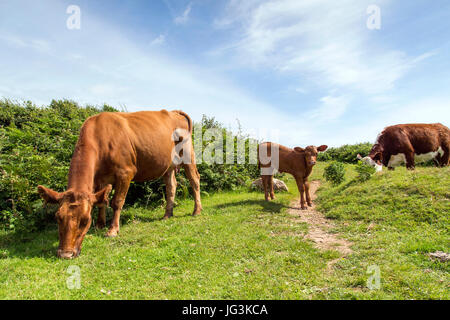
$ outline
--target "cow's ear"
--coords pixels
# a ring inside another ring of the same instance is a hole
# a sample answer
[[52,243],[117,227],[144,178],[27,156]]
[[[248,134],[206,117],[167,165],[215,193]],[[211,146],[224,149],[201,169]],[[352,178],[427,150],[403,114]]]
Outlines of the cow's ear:
[[362,156],[358,153],[356,158],[359,160],[362,160]]
[[107,185],[107,186],[99,191],[93,195],[93,201],[94,205],[100,206],[106,204],[108,204],[108,198],[110,193],[112,189],[112,185],[110,184]]
[[294,150],[298,152],[303,152],[306,150],[300,147],[295,147]]
[[58,203],[62,198],[63,197],[63,193],[60,193],[45,187],[41,185],[39,185],[37,189],[39,194],[46,203]]
[[325,150],[329,147],[326,145],[322,145],[320,146],[316,149],[320,152],[326,151]]

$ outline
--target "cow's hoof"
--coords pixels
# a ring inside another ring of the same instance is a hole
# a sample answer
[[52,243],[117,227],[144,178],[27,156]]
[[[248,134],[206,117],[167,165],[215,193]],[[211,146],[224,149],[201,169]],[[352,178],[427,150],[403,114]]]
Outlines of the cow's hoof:
[[303,206],[302,205],[301,210],[307,210],[307,207]]
[[312,203],[310,203],[306,204],[310,207],[312,207]]
[[97,229],[104,229],[106,225],[104,224],[96,224],[95,227]]
[[119,231],[117,230],[110,230],[106,233],[106,237],[117,237],[119,233]]
[[171,218],[173,215],[164,215],[163,220],[167,220]]
[[192,216],[198,216],[202,213],[199,211],[198,212],[196,211],[194,212],[193,212]]

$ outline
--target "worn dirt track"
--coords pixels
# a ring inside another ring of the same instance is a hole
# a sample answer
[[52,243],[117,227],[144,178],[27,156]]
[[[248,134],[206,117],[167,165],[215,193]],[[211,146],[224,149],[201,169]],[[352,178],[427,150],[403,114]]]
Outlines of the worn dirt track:
[[344,257],[352,253],[351,247],[352,243],[344,239],[340,238],[338,233],[334,233],[332,232],[334,225],[332,221],[326,218],[323,214],[316,210],[315,202],[316,196],[316,192],[320,185],[320,181],[312,181],[310,184],[310,191],[312,203],[312,207],[310,207],[306,210],[301,210],[300,207],[299,199],[298,199],[291,203],[291,207],[288,212],[293,216],[294,216],[296,221],[307,223],[308,227],[308,232],[305,236],[305,238],[311,240],[314,244],[314,246],[321,250],[335,250],[342,254],[340,258],[333,260],[328,263],[328,270],[338,261]]

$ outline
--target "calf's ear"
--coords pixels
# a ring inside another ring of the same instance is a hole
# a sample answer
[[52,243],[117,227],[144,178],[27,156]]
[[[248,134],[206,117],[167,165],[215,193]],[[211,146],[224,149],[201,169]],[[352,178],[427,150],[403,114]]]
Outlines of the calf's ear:
[[299,147],[295,147],[294,150],[298,152],[304,152],[305,150],[303,148]]
[[103,205],[108,204],[108,198],[110,193],[112,189],[112,185],[110,184],[107,185],[107,186],[96,193],[92,196],[94,198],[92,198],[94,205],[100,206]]
[[60,193],[45,187],[41,185],[40,184],[37,188],[38,193],[39,193],[43,200],[47,203],[57,203],[62,199],[63,195],[63,193]]
[[325,150],[329,147],[326,145],[322,145],[320,146],[316,149],[320,152],[326,151]]

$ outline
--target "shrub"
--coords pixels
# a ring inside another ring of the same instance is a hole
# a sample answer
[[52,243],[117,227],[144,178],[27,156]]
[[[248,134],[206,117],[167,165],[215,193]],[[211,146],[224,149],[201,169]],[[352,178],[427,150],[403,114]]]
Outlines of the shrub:
[[324,152],[318,154],[318,161],[330,161],[332,160],[347,163],[357,163],[357,154],[365,155],[369,154],[372,147],[372,144],[368,142],[363,143],[352,145],[344,145],[340,147],[336,148],[329,148]]
[[343,164],[344,163],[336,162],[337,161],[333,162],[325,168],[323,176],[324,176],[326,180],[330,182],[334,185],[338,185],[342,183],[345,179],[345,168]]
[[365,164],[360,161],[359,161],[357,165],[356,164],[355,169],[358,173],[357,180],[364,182],[370,179],[370,178],[376,171],[377,170],[373,167]]

